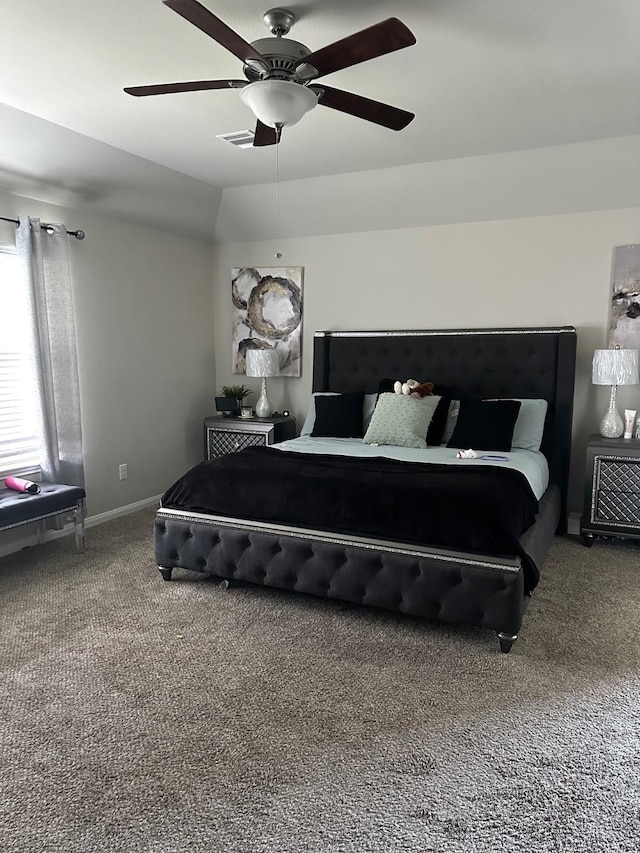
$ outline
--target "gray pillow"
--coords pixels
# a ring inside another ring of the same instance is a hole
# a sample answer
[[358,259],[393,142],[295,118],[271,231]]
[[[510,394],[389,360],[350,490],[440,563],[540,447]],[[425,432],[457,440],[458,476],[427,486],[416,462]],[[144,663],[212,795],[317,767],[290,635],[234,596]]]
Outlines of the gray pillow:
[[421,398],[413,398],[393,393],[384,393],[380,395],[369,426],[363,439],[365,444],[390,445],[418,448],[427,448],[426,437],[428,428],[436,408],[441,398],[434,395]]
[[442,444],[446,445],[452,436],[456,425],[460,407],[460,400],[454,399],[450,402],[444,430],[441,442]]
[[539,451],[541,446],[548,403],[543,399],[531,399],[513,398],[519,400],[521,406],[515,426],[512,442],[512,447],[535,451]]

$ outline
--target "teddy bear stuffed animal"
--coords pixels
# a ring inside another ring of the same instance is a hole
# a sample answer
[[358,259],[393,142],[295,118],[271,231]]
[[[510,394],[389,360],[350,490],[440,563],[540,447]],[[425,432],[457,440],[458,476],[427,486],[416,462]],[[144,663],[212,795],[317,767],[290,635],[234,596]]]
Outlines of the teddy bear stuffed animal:
[[434,383],[430,382],[419,383],[417,380],[409,379],[403,383],[397,380],[394,384],[394,391],[396,394],[400,394],[414,398],[418,398],[431,395],[433,393]]

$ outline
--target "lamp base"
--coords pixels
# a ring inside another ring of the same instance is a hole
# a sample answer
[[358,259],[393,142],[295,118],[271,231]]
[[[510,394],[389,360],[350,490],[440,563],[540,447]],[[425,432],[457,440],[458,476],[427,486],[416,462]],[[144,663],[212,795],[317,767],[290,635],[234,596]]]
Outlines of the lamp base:
[[616,400],[616,394],[617,386],[611,386],[611,394],[609,406],[602,419],[599,426],[600,434],[605,438],[619,438],[623,435],[624,429],[624,423],[622,418],[617,409]]
[[256,416],[260,418],[266,418],[271,417],[273,410],[272,405],[267,395],[266,377],[262,377],[261,393],[255,407]]

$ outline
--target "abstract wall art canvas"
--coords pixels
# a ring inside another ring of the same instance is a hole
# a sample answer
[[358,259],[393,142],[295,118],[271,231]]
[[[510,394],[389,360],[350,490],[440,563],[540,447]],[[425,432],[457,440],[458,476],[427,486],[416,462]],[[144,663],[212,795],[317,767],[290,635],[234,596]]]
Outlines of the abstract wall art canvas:
[[610,316],[608,346],[612,348],[616,346],[625,349],[640,349],[640,244],[617,246],[613,252],[611,304]]
[[297,377],[301,376],[301,348],[303,267],[281,267],[267,268],[232,268],[231,294],[232,298],[232,368],[234,373],[245,374],[245,354],[249,348],[274,350],[279,357],[280,375]]

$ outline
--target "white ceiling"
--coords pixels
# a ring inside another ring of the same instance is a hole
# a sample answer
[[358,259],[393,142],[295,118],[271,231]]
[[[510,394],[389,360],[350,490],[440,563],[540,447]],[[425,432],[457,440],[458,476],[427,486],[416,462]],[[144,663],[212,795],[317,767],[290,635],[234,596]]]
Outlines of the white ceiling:
[[[280,177],[284,180],[517,150],[640,133],[640,2],[634,0],[294,0],[284,4],[299,16],[290,36],[314,50],[393,15],[401,19],[416,35],[416,45],[323,78],[327,84],[415,112],[416,119],[403,132],[392,131],[320,106],[284,133],[280,153]],[[219,134],[253,127],[254,119],[235,89],[135,99],[123,93],[123,86],[188,80],[242,77],[240,61],[158,0],[3,0],[0,60],[0,103],[204,182],[216,188],[272,182],[275,174],[274,148],[239,150],[215,138]],[[50,180],[61,174],[72,184],[78,148],[52,133],[32,134],[27,146],[18,132],[0,139],[0,178],[7,170]],[[270,35],[261,19],[269,0],[203,0],[203,4],[249,42]]]

